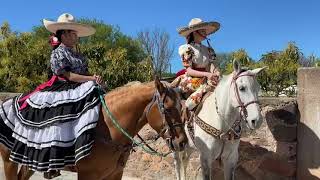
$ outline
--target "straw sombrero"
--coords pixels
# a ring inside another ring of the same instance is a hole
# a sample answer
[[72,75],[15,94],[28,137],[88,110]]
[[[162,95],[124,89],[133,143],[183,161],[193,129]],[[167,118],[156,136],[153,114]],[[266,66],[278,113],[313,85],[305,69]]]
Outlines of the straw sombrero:
[[207,34],[208,35],[209,35],[217,31],[220,27],[220,23],[216,22],[205,22],[203,21],[199,18],[193,18],[189,23],[189,25],[185,27],[180,28],[178,29],[178,33],[182,36],[186,37],[187,36],[192,32],[197,31],[195,30],[205,29]]
[[92,35],[95,33],[95,29],[92,26],[75,22],[75,18],[70,14],[69,13],[65,13],[61,15],[60,15],[57,21],[51,21],[44,19],[43,18],[43,23],[47,30],[48,30],[53,33],[56,33],[57,30],[73,30],[77,32],[78,37],[83,37]]

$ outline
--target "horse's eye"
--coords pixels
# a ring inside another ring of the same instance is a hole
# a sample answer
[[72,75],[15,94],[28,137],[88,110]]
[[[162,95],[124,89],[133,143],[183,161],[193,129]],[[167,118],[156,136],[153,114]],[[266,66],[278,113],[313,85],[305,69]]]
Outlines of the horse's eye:
[[241,91],[245,91],[245,87],[244,86],[240,86],[239,89]]

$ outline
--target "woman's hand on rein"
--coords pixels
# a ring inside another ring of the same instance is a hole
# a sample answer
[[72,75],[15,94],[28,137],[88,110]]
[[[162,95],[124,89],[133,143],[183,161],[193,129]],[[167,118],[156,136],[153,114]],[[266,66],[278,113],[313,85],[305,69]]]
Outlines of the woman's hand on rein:
[[206,79],[213,80],[214,80],[216,75],[212,73],[208,72],[206,76],[208,78]]
[[208,73],[207,78],[210,82],[211,81],[212,84],[217,85],[218,81],[219,83],[220,76],[218,74],[214,73]]
[[96,75],[92,76],[94,77],[97,84],[103,87],[107,86],[105,84],[105,83],[100,75]]

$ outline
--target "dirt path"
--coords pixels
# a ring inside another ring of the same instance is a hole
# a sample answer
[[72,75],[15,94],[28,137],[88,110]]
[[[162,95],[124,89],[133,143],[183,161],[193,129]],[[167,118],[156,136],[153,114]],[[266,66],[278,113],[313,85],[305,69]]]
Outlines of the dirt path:
[[[77,178],[77,174],[75,173],[68,172],[62,171],[60,176],[54,179],[55,180],[76,180]],[[42,173],[35,173],[31,178],[30,180],[45,180]],[[0,162],[1,164],[0,169],[1,167],[0,172],[0,180],[5,180],[5,177],[3,171],[3,165],[1,160]],[[140,180],[140,178],[136,178],[126,177],[126,176],[121,179],[126,180]]]

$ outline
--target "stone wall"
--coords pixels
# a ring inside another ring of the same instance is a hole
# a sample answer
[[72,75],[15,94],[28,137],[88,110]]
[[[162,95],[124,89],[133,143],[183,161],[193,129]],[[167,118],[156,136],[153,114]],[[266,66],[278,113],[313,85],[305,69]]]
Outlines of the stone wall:
[[299,109],[301,116],[300,121],[298,125],[298,151],[297,162],[298,166],[297,177],[298,180],[302,180],[306,179],[311,180],[320,179],[320,138],[320,74],[320,68],[302,68],[298,70],[298,101]]
[[265,121],[268,128],[264,131],[272,134],[272,137],[265,137],[265,141],[270,142],[266,144],[272,145],[268,155],[263,158],[259,167],[263,172],[267,172],[272,174],[276,174],[277,176],[271,179],[295,179],[296,173],[296,156],[297,134],[297,125],[299,117],[299,113],[297,104],[295,100],[289,101],[276,103],[276,105],[269,106],[264,112]]
[[240,150],[240,160],[242,168],[250,175],[251,179],[261,179],[266,180],[270,179],[277,180],[291,180],[295,179],[296,173],[296,143],[297,145],[296,133],[298,118],[298,108],[295,98],[273,98],[260,98],[260,105],[262,109],[262,113],[265,119],[265,120],[260,128],[254,132],[246,131],[241,139]]
[[21,93],[12,93],[4,92],[0,92],[0,101],[2,101],[6,99],[20,94]]

